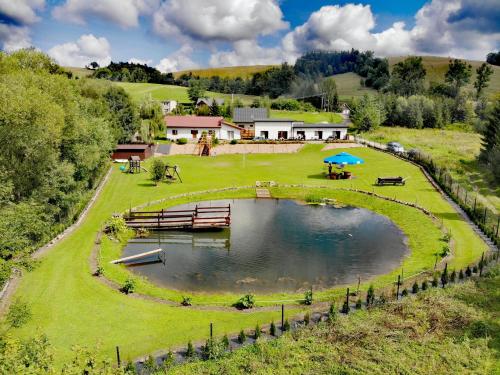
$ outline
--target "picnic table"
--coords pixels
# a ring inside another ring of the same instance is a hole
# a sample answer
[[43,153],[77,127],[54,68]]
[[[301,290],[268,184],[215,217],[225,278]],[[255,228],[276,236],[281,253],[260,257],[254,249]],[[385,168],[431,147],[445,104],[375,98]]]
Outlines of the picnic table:
[[378,177],[376,183],[376,184],[380,186],[387,185],[405,185],[405,178],[404,178],[400,176],[393,176],[389,177]]

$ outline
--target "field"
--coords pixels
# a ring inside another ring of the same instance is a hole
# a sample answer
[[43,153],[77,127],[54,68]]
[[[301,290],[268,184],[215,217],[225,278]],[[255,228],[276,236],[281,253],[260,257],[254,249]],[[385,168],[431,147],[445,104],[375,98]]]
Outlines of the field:
[[[169,100],[167,99],[176,100],[182,103],[189,103],[190,101],[187,94],[187,88],[185,87],[170,85],[166,85],[147,83],[139,83],[115,82],[115,84],[124,88],[131,96],[135,101],[139,102],[143,97],[151,95],[152,99],[161,100]],[[211,98],[222,98],[229,102],[231,101],[231,95],[218,93],[207,91],[205,96]],[[239,98],[244,104],[249,105],[255,98],[254,96],[242,95],[234,95],[234,99]]]
[[479,199],[493,209],[500,213],[500,186],[494,183],[490,172],[481,167],[476,161],[481,145],[481,136],[477,133],[452,130],[426,129],[412,129],[396,127],[380,127],[374,131],[361,135],[367,139],[385,144],[390,141],[398,141],[407,149],[416,148],[433,156],[438,165],[445,166],[451,171],[453,178],[464,186],[468,186],[471,191],[476,190],[480,193]]
[[79,78],[82,78],[90,76],[93,72],[93,70],[85,69],[87,68],[71,67],[65,67],[63,68],[73,73],[73,75]]
[[290,119],[298,121],[303,121],[307,123],[319,123],[323,122],[336,123],[340,123],[344,120],[341,115],[337,113],[319,112],[288,111],[271,110],[271,118],[283,118]]
[[254,74],[266,71],[275,66],[276,65],[256,65],[252,66],[237,66],[229,67],[211,68],[188,70],[176,72],[173,75],[177,78],[184,74],[188,74],[191,72],[193,75],[202,77],[207,78],[214,76],[219,76],[225,78],[235,78],[239,77],[245,79],[251,78]]
[[[326,181],[323,176],[324,168],[322,159],[332,151],[321,151],[323,145],[308,145],[297,154],[247,155],[227,155],[208,158],[189,156],[168,157],[168,162],[181,166],[183,183],[153,185],[146,172],[136,175],[124,174],[115,166],[108,182],[86,218],[78,228],[43,257],[39,266],[23,276],[15,296],[31,305],[33,319],[23,327],[9,330],[10,334],[20,338],[30,338],[34,332],[46,333],[55,350],[55,357],[59,365],[71,357],[70,348],[76,344],[92,347],[99,343],[99,357],[113,357],[115,345],[120,345],[123,359],[132,359],[159,349],[185,344],[189,340],[206,339],[209,322],[214,322],[217,335],[237,332],[242,328],[247,328],[279,319],[280,309],[267,309],[245,312],[217,307],[186,308],[139,298],[137,294],[127,296],[108,287],[91,274],[89,263],[97,232],[114,213],[123,212],[131,207],[183,193],[238,186],[254,185],[256,181],[275,181],[281,184],[304,184],[319,187],[315,189],[278,187],[272,190],[274,196],[304,198],[308,194],[337,198],[342,202],[372,209],[389,217],[397,223],[407,235],[412,253],[403,263],[406,276],[434,267],[435,251],[440,251],[443,244],[438,226],[417,210],[357,193],[337,190],[337,188],[358,188],[422,205],[432,211],[453,235],[453,256],[449,261],[449,267],[462,267],[477,259],[485,249],[485,245],[453,209],[429,184],[417,167],[386,154],[363,148],[348,151],[363,158],[366,164],[352,167],[357,179],[340,181]],[[164,203],[165,207],[191,200],[202,200],[227,197],[254,197],[254,190],[243,189],[217,193],[204,193],[194,197],[174,199]],[[375,187],[373,182],[377,176],[391,174],[395,171],[411,177],[406,187]],[[146,280],[138,280],[138,291],[179,302],[181,293],[152,287]],[[209,305],[217,301],[226,306],[235,301],[236,295],[202,295],[193,296],[195,302]],[[119,266],[111,267],[106,263],[105,273],[111,278],[127,277],[127,271]],[[372,280],[378,287],[392,282],[400,269]],[[113,255],[108,251],[119,251],[119,244],[105,240],[103,259]],[[342,290],[334,289],[318,293],[318,298],[328,299],[340,294]],[[277,296],[259,295],[256,300],[269,304]],[[300,304],[288,308],[288,314],[295,314],[303,308]],[[318,188],[325,184],[329,189]],[[366,289],[368,280],[361,286]]]

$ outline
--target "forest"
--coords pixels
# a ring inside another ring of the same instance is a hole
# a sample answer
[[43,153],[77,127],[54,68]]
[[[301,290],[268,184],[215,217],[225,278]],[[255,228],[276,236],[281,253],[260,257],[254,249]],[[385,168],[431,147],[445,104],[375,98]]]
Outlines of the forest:
[[126,92],[122,89],[104,81],[84,79],[80,80],[70,79],[68,74],[44,54],[31,49],[8,54],[0,53],[0,161],[2,167],[0,171],[0,286],[7,279],[13,264],[20,267],[34,267],[28,255],[61,231],[76,218],[105,172],[110,152],[118,141],[127,141],[140,127],[139,115]]

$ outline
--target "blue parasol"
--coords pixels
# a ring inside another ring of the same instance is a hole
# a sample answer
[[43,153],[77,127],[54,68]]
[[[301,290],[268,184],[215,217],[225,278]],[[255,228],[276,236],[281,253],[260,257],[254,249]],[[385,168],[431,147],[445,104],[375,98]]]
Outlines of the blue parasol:
[[339,154],[328,157],[324,159],[324,163],[335,164],[343,166],[344,165],[352,165],[363,164],[364,160],[362,159],[345,152],[344,152],[339,153]]

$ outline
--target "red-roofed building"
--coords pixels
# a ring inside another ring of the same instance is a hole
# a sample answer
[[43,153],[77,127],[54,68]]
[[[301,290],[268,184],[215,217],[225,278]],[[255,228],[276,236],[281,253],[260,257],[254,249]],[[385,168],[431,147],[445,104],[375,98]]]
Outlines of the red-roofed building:
[[232,124],[225,121],[223,117],[199,116],[165,116],[166,128],[167,126],[166,135],[167,139],[176,140],[180,138],[184,138],[196,140],[200,138],[203,132],[205,132],[221,140],[225,140],[240,139],[240,128]]

